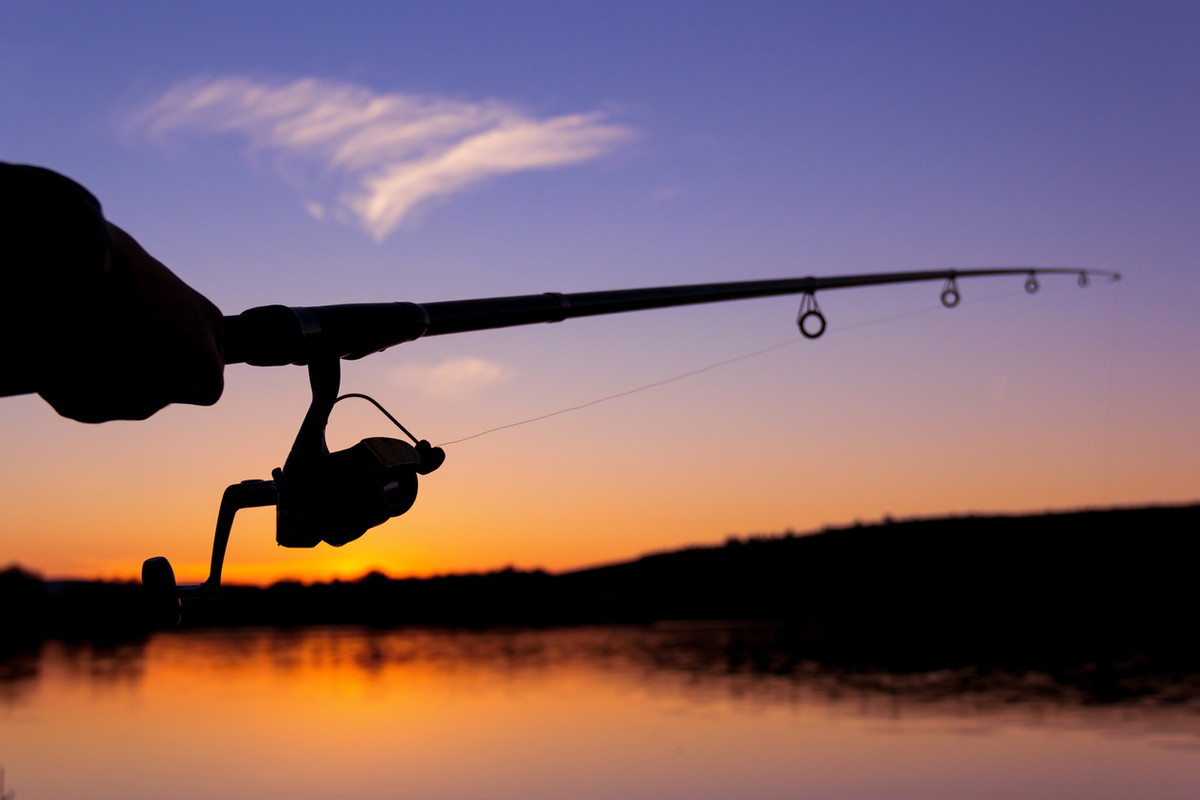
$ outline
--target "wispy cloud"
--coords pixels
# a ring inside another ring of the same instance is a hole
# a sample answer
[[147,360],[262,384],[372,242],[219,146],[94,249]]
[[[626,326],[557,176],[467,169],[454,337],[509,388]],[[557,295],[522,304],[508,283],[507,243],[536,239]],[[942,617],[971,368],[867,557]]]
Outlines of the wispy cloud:
[[512,372],[499,364],[483,359],[469,356],[448,359],[434,365],[418,364],[407,364],[394,370],[391,375],[394,384],[440,399],[460,399],[486,386],[511,380]]
[[677,199],[685,193],[681,187],[673,185],[665,185],[659,187],[653,191],[650,197],[651,202],[656,203],[665,203]]
[[159,142],[183,134],[230,134],[242,137],[254,149],[305,162],[334,187],[332,201],[305,203],[309,213],[319,218],[328,213],[354,220],[378,240],[384,239],[417,207],[435,198],[444,198],[481,181],[508,173],[576,164],[602,156],[634,136],[632,128],[609,121],[604,114],[592,111],[538,119],[510,104],[495,100],[473,102],[401,93],[379,94],[361,86],[311,79],[272,83],[233,76],[193,80],[177,85],[127,119],[127,131]]

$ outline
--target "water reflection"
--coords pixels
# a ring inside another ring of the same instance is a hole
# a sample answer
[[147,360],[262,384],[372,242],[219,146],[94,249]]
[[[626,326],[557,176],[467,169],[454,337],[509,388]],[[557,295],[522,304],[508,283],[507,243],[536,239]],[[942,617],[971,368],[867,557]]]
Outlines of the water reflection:
[[27,797],[80,797],[98,775],[121,797],[257,797],[270,791],[292,797],[881,797],[1094,797],[1191,798],[1200,768],[1200,689],[1194,681],[1159,682],[1117,703],[1099,703],[1088,692],[1045,675],[955,671],[906,675],[824,668],[780,647],[777,630],[738,628],[599,628],[463,631],[428,629],[187,632],[108,646],[48,642],[0,661],[0,765],[6,766],[10,787]]

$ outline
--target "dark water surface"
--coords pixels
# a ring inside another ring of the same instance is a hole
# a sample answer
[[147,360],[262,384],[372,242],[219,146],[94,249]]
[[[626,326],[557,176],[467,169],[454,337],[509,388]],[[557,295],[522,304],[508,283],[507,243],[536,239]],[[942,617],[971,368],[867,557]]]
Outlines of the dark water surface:
[[0,765],[19,800],[71,798],[691,798],[1135,798],[1160,800],[1200,798],[1200,695],[1194,684],[1169,685],[1144,698],[1102,703],[1040,675],[981,675],[966,671],[908,675],[831,671],[744,645],[754,632],[702,628],[602,628],[496,631],[320,629],[174,633],[110,647],[45,642],[37,651],[0,661]]

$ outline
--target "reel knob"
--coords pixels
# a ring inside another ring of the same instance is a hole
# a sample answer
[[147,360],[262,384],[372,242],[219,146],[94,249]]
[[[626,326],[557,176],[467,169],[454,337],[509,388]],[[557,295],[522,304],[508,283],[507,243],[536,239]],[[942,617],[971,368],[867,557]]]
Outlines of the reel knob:
[[144,561],[142,568],[142,584],[146,600],[145,607],[148,620],[154,627],[172,627],[180,623],[182,612],[182,604],[178,594],[174,570],[166,557],[152,557]]

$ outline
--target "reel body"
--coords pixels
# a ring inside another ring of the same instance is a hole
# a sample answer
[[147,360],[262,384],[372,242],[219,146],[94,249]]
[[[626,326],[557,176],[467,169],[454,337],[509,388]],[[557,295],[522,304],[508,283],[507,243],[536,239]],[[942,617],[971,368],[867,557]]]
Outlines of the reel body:
[[276,540],[283,547],[313,547],[323,541],[334,546],[341,546],[362,536],[367,530],[408,511],[415,502],[418,488],[417,475],[430,472],[432,456],[422,460],[422,449],[427,454],[434,450],[426,441],[415,446],[397,439],[374,436],[344,450],[328,453],[314,462],[275,470],[273,474],[280,498],[277,508]]

